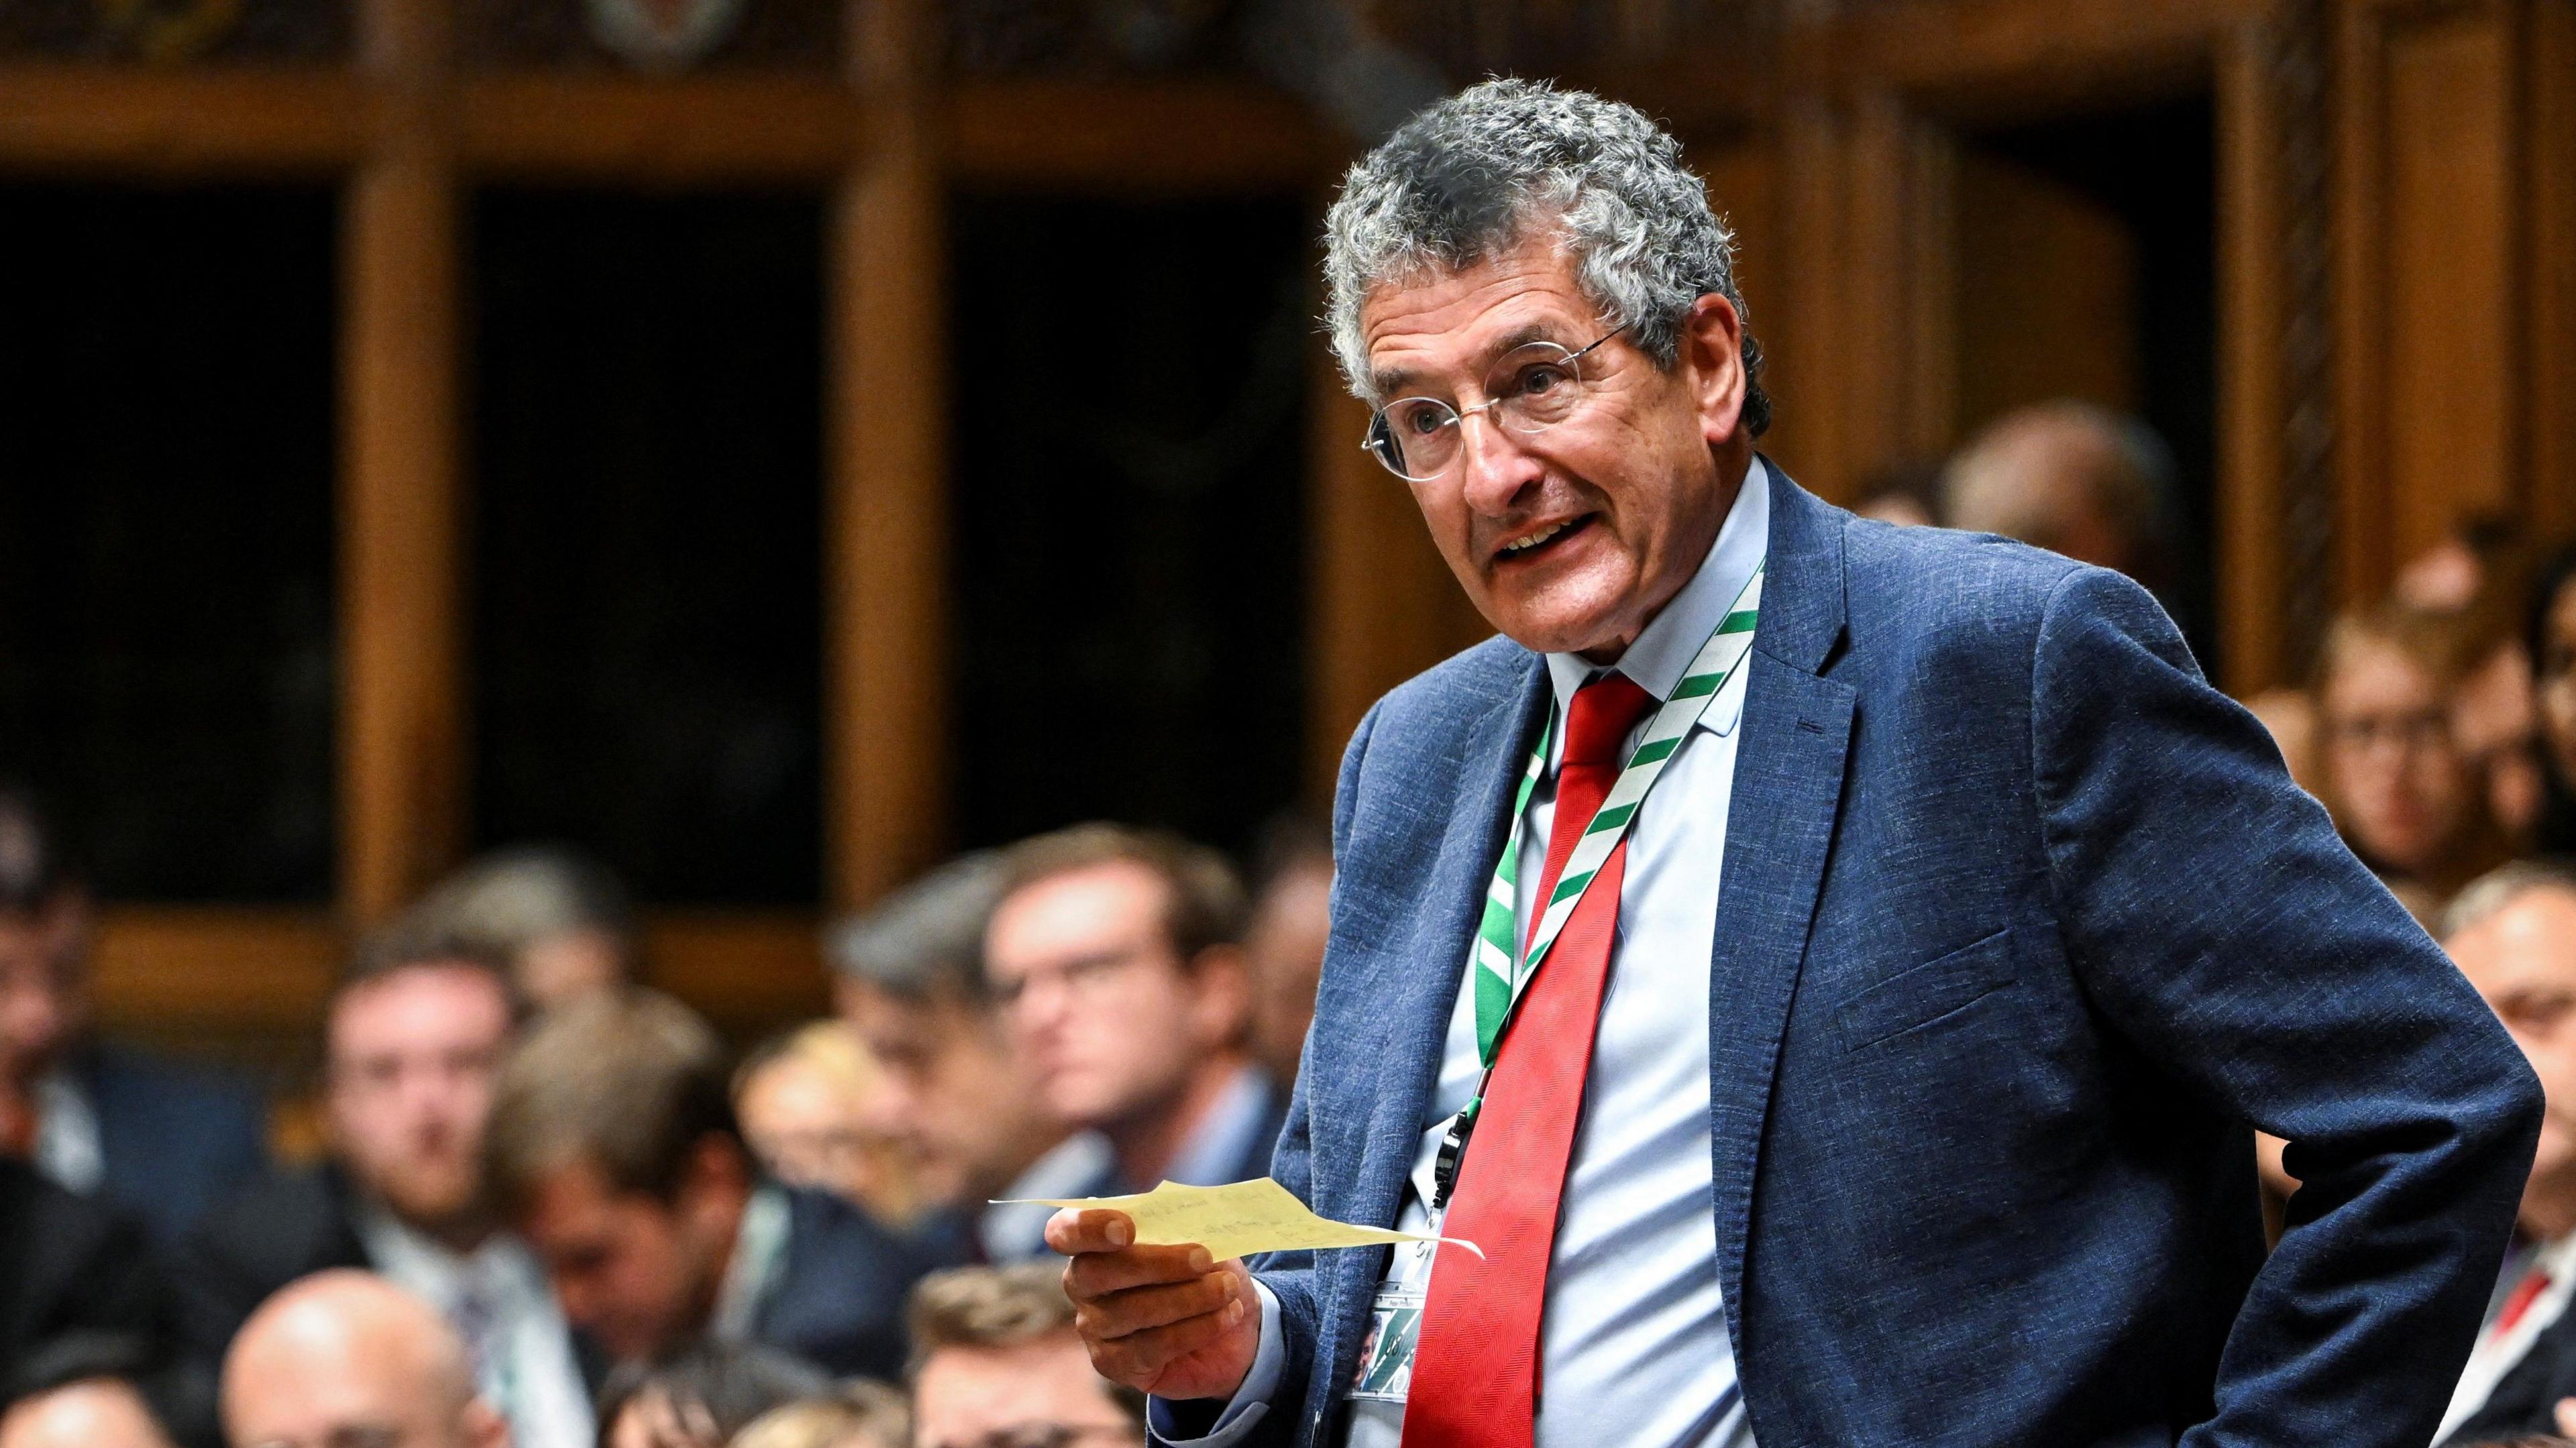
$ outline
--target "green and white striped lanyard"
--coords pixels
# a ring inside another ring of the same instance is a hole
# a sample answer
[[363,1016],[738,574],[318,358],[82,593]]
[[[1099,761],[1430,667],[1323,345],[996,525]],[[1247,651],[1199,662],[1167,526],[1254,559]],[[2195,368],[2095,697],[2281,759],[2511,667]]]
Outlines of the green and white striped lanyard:
[[1431,1211],[1443,1211],[1493,1072],[1502,1039],[1529,984],[1596,874],[1623,838],[1641,804],[1688,733],[1741,666],[1755,635],[1764,567],[1759,564],[1651,720],[1642,739],[1575,846],[1515,969],[1519,931],[1517,878],[1531,796],[1545,769],[1561,711],[1554,707],[1516,790],[1508,833],[1488,890],[1469,966],[1475,997],[1477,1043],[1482,1072],[1475,1095],[1451,1122],[1437,1158]]

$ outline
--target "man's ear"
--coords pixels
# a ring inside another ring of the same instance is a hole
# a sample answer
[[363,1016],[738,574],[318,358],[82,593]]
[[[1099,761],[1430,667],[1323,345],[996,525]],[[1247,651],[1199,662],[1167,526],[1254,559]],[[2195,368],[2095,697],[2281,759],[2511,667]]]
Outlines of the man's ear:
[[737,1220],[751,1189],[753,1171],[745,1144],[727,1133],[711,1131],[700,1137],[690,1149],[682,1171],[674,1204],[681,1216],[723,1232]]
[[1242,1045],[1250,1025],[1252,1001],[1251,977],[1244,951],[1234,944],[1220,944],[1203,949],[1188,965],[1192,988],[1191,1026],[1199,1042],[1207,1048],[1228,1048]]
[[1743,327],[1740,313],[1722,294],[1710,293],[1700,296],[1681,317],[1677,339],[1679,372],[1691,391],[1706,442],[1716,447],[1735,441],[1739,435],[1742,409],[1748,388],[1742,360]]

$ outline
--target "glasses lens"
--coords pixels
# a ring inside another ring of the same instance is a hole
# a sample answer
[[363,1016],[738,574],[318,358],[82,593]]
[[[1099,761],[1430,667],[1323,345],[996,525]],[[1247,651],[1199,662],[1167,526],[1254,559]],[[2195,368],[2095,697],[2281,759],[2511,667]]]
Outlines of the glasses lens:
[[1494,395],[1501,401],[1496,410],[1506,424],[1524,432],[1537,431],[1561,422],[1573,412],[1583,392],[1578,362],[1567,349],[1550,344],[1534,344],[1512,354],[1506,361],[1503,378]]
[[1458,414],[1443,403],[1419,398],[1401,400],[1380,411],[1372,424],[1371,441],[1382,462],[1399,475],[1415,481],[1427,480],[1440,472],[1454,457],[1458,441]]

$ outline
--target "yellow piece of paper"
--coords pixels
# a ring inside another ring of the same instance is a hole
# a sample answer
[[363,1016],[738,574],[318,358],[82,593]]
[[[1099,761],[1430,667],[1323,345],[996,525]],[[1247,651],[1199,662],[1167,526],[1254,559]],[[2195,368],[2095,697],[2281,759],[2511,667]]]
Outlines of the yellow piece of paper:
[[1337,1222],[1318,1216],[1277,1181],[1266,1177],[1217,1187],[1193,1187],[1165,1181],[1147,1193],[1083,1199],[1021,1199],[1036,1204],[1062,1208],[1117,1210],[1129,1216],[1135,1227],[1140,1245],[1200,1244],[1218,1261],[1261,1252],[1436,1241],[1462,1247],[1482,1258],[1481,1248],[1461,1239],[1432,1237]]

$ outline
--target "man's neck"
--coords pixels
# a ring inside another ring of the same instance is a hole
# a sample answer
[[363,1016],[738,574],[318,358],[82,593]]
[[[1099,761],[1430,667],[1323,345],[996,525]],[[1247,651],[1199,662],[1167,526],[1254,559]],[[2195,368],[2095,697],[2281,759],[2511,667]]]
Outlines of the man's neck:
[[1600,645],[1575,651],[1588,663],[1605,667],[1615,665],[1683,590],[1704,566],[1751,475],[1752,454],[1748,448],[1739,454],[1720,454],[1716,460],[1722,473],[1731,471],[1732,479],[1721,483],[1720,496],[1701,538],[1681,544],[1681,551],[1692,560],[1690,568],[1670,580],[1654,603],[1644,611],[1635,628]]
[[970,1182],[963,1196],[968,1203],[978,1203],[1007,1194],[1038,1162],[1066,1140],[1071,1133],[1059,1121],[1031,1112],[1010,1144],[1010,1150]]
[[1195,1067],[1178,1092],[1157,1106],[1101,1128],[1111,1143],[1123,1179],[1146,1187],[1160,1181],[1203,1125],[1247,1061],[1238,1051],[1214,1052]]
[[395,1224],[459,1257],[470,1255],[492,1237],[498,1226],[490,1215],[479,1210],[470,1210],[441,1217],[418,1217],[405,1213],[375,1191],[367,1190],[367,1199],[374,1208]]

